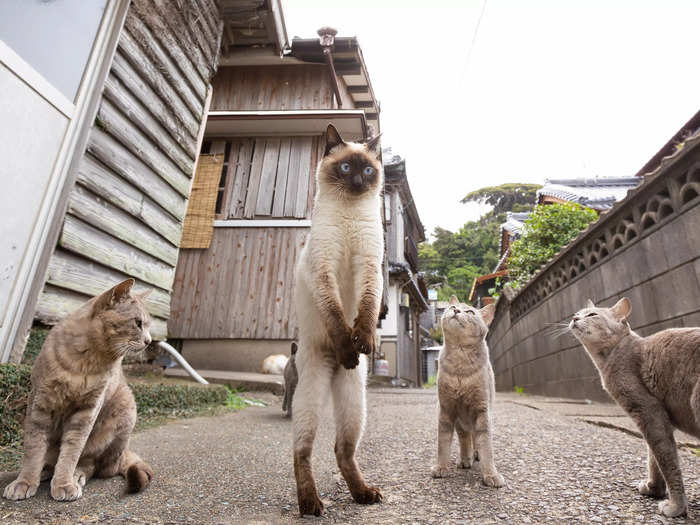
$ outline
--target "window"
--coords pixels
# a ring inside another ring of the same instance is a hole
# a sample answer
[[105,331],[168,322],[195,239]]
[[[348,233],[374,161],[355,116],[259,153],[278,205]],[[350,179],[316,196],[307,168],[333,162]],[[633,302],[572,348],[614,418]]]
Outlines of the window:
[[74,102],[108,0],[63,0],[59,2],[40,0],[3,0],[0,4],[0,38],[69,100]]

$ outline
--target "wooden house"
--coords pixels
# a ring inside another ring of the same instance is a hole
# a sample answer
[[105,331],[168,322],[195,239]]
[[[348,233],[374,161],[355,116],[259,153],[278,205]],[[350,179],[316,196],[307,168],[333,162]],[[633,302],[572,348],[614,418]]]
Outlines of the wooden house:
[[[100,2],[5,2],[0,5],[0,151],[3,159],[2,176],[7,189],[1,198],[0,247],[4,262],[0,275],[0,358],[21,360],[25,338],[34,318],[51,325],[91,296],[130,276],[137,280],[137,289],[153,288],[146,304],[154,317],[152,333],[155,339],[165,339],[171,310],[171,296],[186,211],[212,91],[211,79],[219,66],[220,49],[230,53],[253,47],[277,59],[288,45],[278,0],[108,0]],[[264,92],[257,77],[248,77],[249,91]]]
[[181,340],[181,352],[198,369],[259,372],[264,356],[278,353],[289,354],[290,342],[298,336],[293,302],[294,267],[309,230],[315,185],[315,169],[325,146],[324,132],[331,121],[346,140],[366,139],[372,130],[379,133],[378,107],[359,45],[355,38],[338,38],[332,29],[325,28],[313,39],[294,39],[289,50],[281,58],[274,48],[230,49],[221,57],[219,69],[212,82],[213,94],[202,149],[204,155],[222,160],[210,243],[181,251],[176,270],[168,331],[171,338]]
[[385,177],[385,202],[386,244],[388,267],[387,294],[387,313],[378,330],[380,337],[380,351],[389,363],[390,375],[419,385],[429,378],[422,376],[422,356],[420,348],[421,337],[419,319],[420,314],[428,309],[428,293],[425,281],[419,276],[417,244],[425,240],[425,233],[407,180],[405,160],[387,149],[383,153]]

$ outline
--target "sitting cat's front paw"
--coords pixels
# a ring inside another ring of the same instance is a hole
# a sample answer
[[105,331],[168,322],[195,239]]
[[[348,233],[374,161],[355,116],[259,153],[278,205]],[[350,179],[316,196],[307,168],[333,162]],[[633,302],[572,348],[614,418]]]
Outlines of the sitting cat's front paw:
[[483,480],[484,485],[495,488],[501,487],[505,485],[505,481],[502,475],[496,472],[492,473],[483,475]]
[[434,478],[442,478],[447,476],[449,471],[449,467],[442,465],[436,465],[431,468],[431,476]]
[[666,489],[665,484],[662,480],[661,484],[653,485],[651,481],[641,481],[638,486],[638,490],[641,495],[648,496],[654,498],[663,498],[666,494]]
[[22,500],[30,498],[36,494],[38,486],[38,484],[32,484],[18,478],[6,487],[3,494],[4,498],[15,501]]
[[73,501],[79,499],[82,495],[82,488],[78,482],[73,479],[68,482],[57,482],[55,477],[51,483],[51,494],[52,498],[58,501]]
[[667,517],[675,517],[682,516],[687,514],[687,502],[684,498],[682,501],[673,501],[669,499],[659,503],[659,512],[663,515]]

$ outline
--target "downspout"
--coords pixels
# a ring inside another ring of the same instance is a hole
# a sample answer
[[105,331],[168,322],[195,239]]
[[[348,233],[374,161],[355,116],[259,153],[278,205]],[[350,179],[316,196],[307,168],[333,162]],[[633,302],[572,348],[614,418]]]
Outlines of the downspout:
[[322,27],[317,32],[323,51],[325,61],[329,69],[329,75],[334,92],[338,108],[342,108],[342,101],[339,89],[338,79],[334,65],[332,53],[332,48],[334,44],[334,38],[337,33],[336,29],[329,27]]

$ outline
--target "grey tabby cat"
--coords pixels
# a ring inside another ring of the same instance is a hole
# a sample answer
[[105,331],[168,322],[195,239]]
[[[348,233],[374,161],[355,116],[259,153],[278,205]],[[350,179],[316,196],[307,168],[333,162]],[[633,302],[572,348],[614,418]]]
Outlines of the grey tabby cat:
[[59,501],[72,501],[81,497],[86,482],[92,477],[109,477],[120,474],[126,478],[128,492],[139,492],[150,483],[153,473],[150,466],[129,449],[129,439],[137,417],[134,397],[123,375],[121,363],[127,352],[142,350],[152,342],[149,332],[150,318],[143,301],[150,292],[131,294],[134,279],[128,279],[86,303],[68,316],[51,330],[34,364],[31,375],[31,388],[24,425],[24,456],[22,468],[17,478],[4,489],[4,497],[11,500],[22,500],[34,496],[41,480],[51,478],[50,496]]
[[668,491],[668,498],[659,504],[659,511],[670,518],[687,513],[687,503],[674,435],[674,428],[700,438],[700,328],[680,328],[664,330],[648,337],[641,337],[631,330],[627,320],[632,310],[628,298],[623,298],[610,308],[597,308],[590,300],[585,308],[575,314],[569,325],[573,334],[583,345],[599,371],[604,388],[622,407],[638,425],[648,446],[648,480],[640,482],[638,489],[641,494],[658,498],[664,497]]

